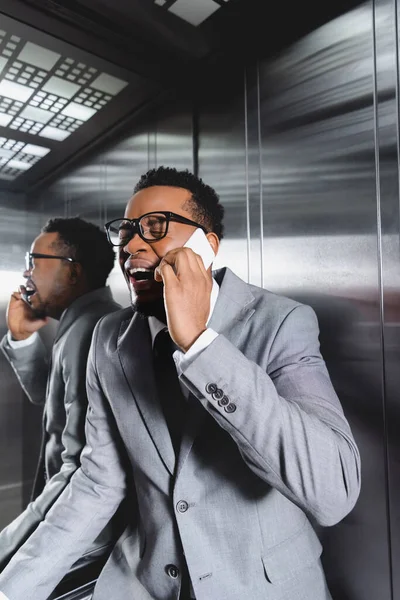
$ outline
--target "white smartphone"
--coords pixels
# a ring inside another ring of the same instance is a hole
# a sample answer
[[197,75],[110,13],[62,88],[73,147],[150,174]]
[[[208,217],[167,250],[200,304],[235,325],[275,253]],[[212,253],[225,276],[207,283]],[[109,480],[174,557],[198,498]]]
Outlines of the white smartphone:
[[184,245],[184,246],[192,249],[196,254],[200,255],[203,260],[204,266],[206,270],[210,267],[215,257],[214,252],[203,230],[199,228],[197,228],[188,240]]

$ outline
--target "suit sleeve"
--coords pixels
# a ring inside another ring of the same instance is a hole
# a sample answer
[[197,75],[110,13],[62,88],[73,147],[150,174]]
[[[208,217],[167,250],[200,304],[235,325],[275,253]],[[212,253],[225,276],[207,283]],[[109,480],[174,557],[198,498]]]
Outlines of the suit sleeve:
[[17,349],[13,349],[8,342],[6,334],[0,344],[1,349],[14,371],[22,388],[30,401],[34,404],[39,405],[44,405],[45,399],[49,364],[46,349],[39,335],[33,344]]
[[86,376],[87,359],[94,326],[96,322],[89,321],[73,329],[66,343],[62,359],[62,375],[64,382],[64,392],[65,424],[62,435],[63,450],[61,455],[62,463],[60,470],[48,481],[40,495],[11,523],[0,532],[0,568],[3,568],[10,558],[26,540],[44,518],[49,509],[68,484],[73,474],[78,468],[80,464],[80,455],[85,443],[85,420],[87,409]]
[[297,305],[283,320],[272,343],[267,368],[262,368],[247,358],[221,334],[186,369],[182,376],[184,382],[214,418],[234,439],[244,460],[253,472],[301,508],[321,525],[333,525],[342,519],[354,506],[360,492],[360,463],[359,452],[319,351],[319,328],[314,311],[309,306]]
[[81,455],[81,467],[76,470],[69,483],[34,532],[13,557],[0,576],[0,590],[11,600],[25,600],[34,596],[35,600],[46,600],[50,594],[75,561],[81,557],[84,552],[109,522],[125,495],[126,483],[125,455],[113,415],[99,384],[95,363],[96,339],[94,339],[89,356],[87,381],[88,405],[85,430],[87,443]]

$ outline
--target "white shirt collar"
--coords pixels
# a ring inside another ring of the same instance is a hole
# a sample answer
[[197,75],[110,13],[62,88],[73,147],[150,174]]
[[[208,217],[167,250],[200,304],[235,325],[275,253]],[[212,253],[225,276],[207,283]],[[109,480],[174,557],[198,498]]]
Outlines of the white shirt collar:
[[[159,320],[153,316],[148,317],[148,322],[151,334],[152,344],[153,346],[156,335],[162,330],[166,329],[166,325]],[[206,325],[208,326],[210,320],[214,310],[218,296],[219,292],[219,285],[213,277],[212,282],[212,288],[210,298],[210,310]]]

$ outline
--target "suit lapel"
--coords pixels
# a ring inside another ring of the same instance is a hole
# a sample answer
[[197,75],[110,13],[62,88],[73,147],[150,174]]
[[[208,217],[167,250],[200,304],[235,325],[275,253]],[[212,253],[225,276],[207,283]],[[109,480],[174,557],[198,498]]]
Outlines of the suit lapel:
[[[248,321],[255,312],[253,307],[254,297],[248,285],[228,269],[222,269],[212,274],[220,286],[220,288],[216,304],[208,327],[225,336],[233,345],[237,347],[246,328]],[[177,467],[177,476],[178,476],[190,452],[196,437],[204,426],[207,418],[212,418],[192,393],[188,399],[190,406],[188,417],[182,440]]]
[[113,303],[113,298],[109,287],[103,287],[86,293],[79,297],[65,310],[61,316],[55,336],[54,343],[58,341],[82,313],[89,313],[91,304],[96,304],[100,302],[106,302]]
[[[175,455],[167,426],[155,385],[151,336],[147,320],[135,315],[121,324],[118,345],[118,354],[122,370],[129,385],[131,392],[162,461],[172,476],[175,472]],[[254,312],[252,305],[254,298],[249,286],[227,269],[222,269],[213,273],[220,287],[217,301],[209,324],[210,328],[225,336],[233,345],[238,346],[247,324]],[[210,416],[194,395],[190,394],[188,400],[190,406],[183,434],[176,472],[177,477],[189,454],[195,439]]]
[[150,332],[147,321],[136,314],[131,319],[122,323],[117,349],[122,369],[136,403],[152,439],[165,466],[172,475],[175,468],[175,455],[168,429],[158,397],[154,379],[153,358]]

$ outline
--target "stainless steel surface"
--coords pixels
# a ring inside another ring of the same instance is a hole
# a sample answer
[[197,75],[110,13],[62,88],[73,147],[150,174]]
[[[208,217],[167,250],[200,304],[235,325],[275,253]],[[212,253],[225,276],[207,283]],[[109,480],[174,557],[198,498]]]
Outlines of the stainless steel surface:
[[382,364],[383,370],[382,387],[384,400],[386,433],[386,455],[388,466],[388,501],[390,541],[392,564],[393,598],[400,599],[400,576],[398,565],[400,558],[400,449],[399,441],[400,387],[400,281],[399,204],[399,50],[398,27],[398,0],[376,0],[374,5],[376,26],[375,31],[376,63],[375,91],[376,103],[376,112],[375,116],[377,140],[376,156],[379,179],[377,190],[379,237],[378,253],[380,264],[380,291]]
[[[0,462],[0,529],[19,514],[26,498],[27,489],[33,474],[34,465],[31,460],[37,449],[37,440],[40,433],[40,421],[41,411],[36,407],[28,406],[28,402],[21,389],[9,364],[0,351],[0,454],[2,458]],[[22,281],[24,266],[23,256],[27,248],[31,228],[35,230],[37,216],[27,211],[27,204],[25,194],[0,194],[0,337],[6,334],[6,309],[10,295]]]

